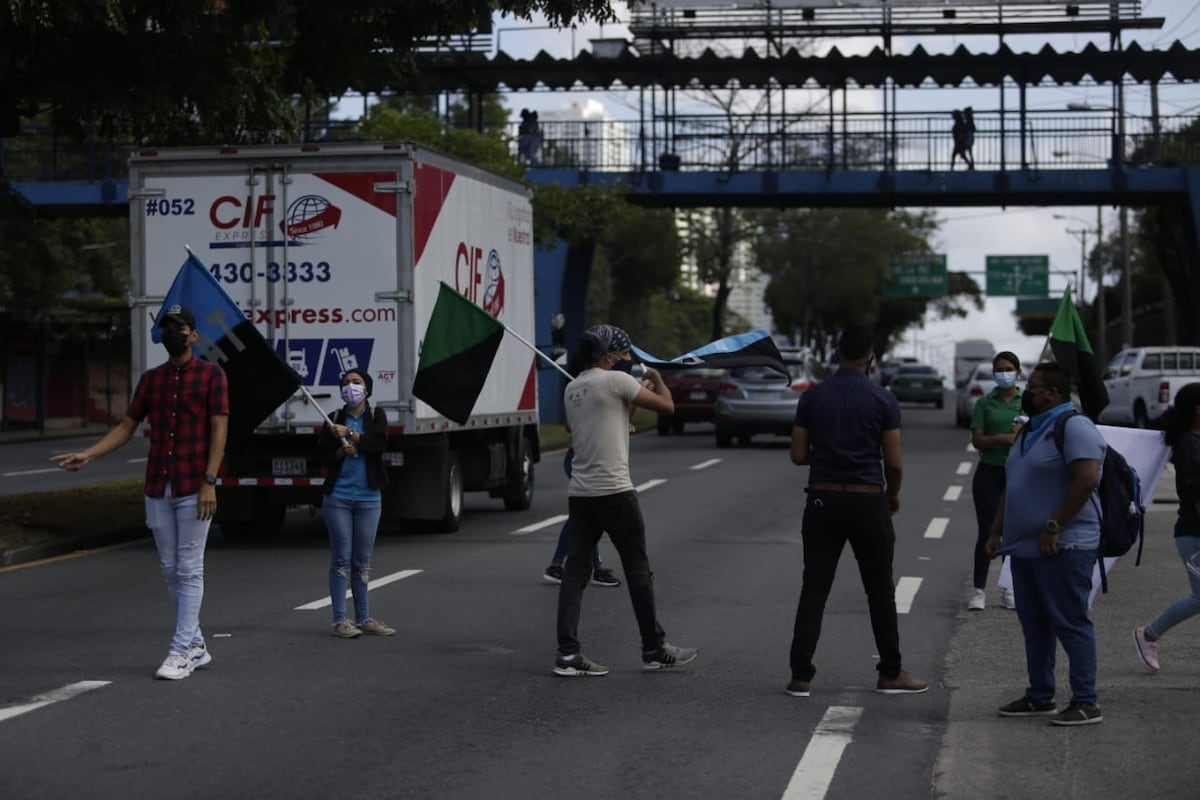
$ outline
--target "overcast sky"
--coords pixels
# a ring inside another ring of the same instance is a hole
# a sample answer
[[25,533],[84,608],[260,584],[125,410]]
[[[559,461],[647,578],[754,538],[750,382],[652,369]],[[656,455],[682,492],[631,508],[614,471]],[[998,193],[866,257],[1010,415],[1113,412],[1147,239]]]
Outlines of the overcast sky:
[[[988,254],[1040,254],[1049,256],[1052,270],[1079,270],[1081,255],[1080,240],[1066,229],[1095,229],[1097,209],[1093,206],[1054,208],[944,208],[938,212],[943,221],[934,249],[947,255],[949,269],[982,273]],[[1011,298],[988,299],[984,312],[973,312],[966,320],[928,321],[896,353],[926,357],[948,373],[953,341],[965,338],[988,338],[1000,349],[1011,349],[1026,360],[1035,361],[1045,340],[1021,335],[1012,316],[1016,301]],[[497,17],[495,30],[500,48],[515,58],[533,57],[540,49],[563,59],[590,47],[590,38],[627,38],[628,32],[622,25],[585,26],[575,31],[550,31],[541,23],[525,24]],[[1165,48],[1178,39],[1190,48],[1200,48],[1200,3],[1195,0],[1143,0],[1141,16],[1166,18],[1160,30],[1126,32],[1125,46],[1135,41],[1143,47]],[[627,95],[611,92],[537,92],[509,94],[507,102],[514,115],[522,106],[545,112],[588,99],[600,102],[614,119],[635,120],[638,112]],[[972,105],[978,110],[999,108],[999,89],[941,89],[934,87],[899,92],[897,107],[903,111],[938,111]],[[1064,109],[1069,102],[1100,107],[1112,104],[1111,88],[1105,86],[1073,86],[1029,89],[1029,109]],[[931,37],[927,39],[896,39],[892,51],[901,54],[910,52],[919,43],[928,52],[949,52],[962,45],[972,52],[995,52],[997,40],[993,37]],[[1107,49],[1107,35],[1009,37],[1008,45],[1017,52],[1033,52],[1049,42],[1057,51],[1078,51],[1090,42]],[[1160,86],[1160,114],[1200,115],[1200,87],[1193,85]],[[843,39],[818,42],[818,53],[835,46],[844,54],[863,54],[880,45],[879,39]],[[1149,115],[1149,88],[1133,87],[1126,89],[1126,107],[1132,115]],[[866,89],[850,93],[851,108],[869,110],[881,108],[881,91]],[[1105,232],[1116,231],[1117,209],[1102,208]],[[1060,296],[1068,277],[1051,274],[1051,295]],[[1007,107],[1017,107],[1017,92],[1009,89]],[[1085,296],[1094,298],[1095,286],[1086,285]],[[1054,219],[1056,214],[1076,218],[1072,220]],[[686,99],[679,99],[680,111],[685,111]],[[983,274],[973,275],[983,285]]]

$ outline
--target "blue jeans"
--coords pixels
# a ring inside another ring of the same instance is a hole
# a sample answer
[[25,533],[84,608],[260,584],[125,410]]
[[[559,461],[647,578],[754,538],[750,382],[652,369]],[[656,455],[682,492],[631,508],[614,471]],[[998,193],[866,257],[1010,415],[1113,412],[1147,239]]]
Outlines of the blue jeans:
[[332,606],[333,624],[337,624],[346,619],[346,593],[349,586],[354,601],[355,623],[360,625],[369,620],[368,586],[372,553],[381,514],[381,500],[348,500],[328,495],[323,501],[322,512],[331,543],[331,560],[329,574],[329,589]]
[[1036,703],[1052,702],[1055,694],[1055,672],[1056,640],[1061,642],[1069,660],[1069,678],[1072,694],[1071,702],[1096,704],[1098,700],[1095,686],[1097,670],[1095,632],[1087,611],[1097,550],[1060,549],[1056,556],[1032,558],[1010,557],[1017,612],[1024,636],[1029,685],[1025,694]]
[[163,498],[145,497],[145,509],[147,524],[154,537],[162,572],[176,616],[176,627],[170,648],[171,652],[186,656],[191,647],[205,645],[199,619],[204,590],[204,558],[207,537],[211,520],[197,520],[197,495],[172,497],[169,483]]
[[[1146,631],[1153,639],[1158,639],[1174,626],[1200,613],[1200,577],[1187,569],[1192,595],[1178,599],[1165,610],[1151,623],[1147,626]],[[1200,553],[1200,536],[1175,536],[1176,547],[1182,560],[1186,563]]]

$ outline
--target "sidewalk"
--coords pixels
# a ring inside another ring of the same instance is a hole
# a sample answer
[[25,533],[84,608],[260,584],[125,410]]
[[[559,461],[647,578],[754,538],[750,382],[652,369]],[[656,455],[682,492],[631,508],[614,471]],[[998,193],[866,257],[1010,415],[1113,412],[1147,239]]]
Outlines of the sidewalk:
[[[934,774],[932,797],[951,799],[1100,800],[1138,795],[1166,800],[1200,798],[1200,773],[1191,739],[1200,715],[1200,616],[1171,630],[1161,641],[1162,671],[1154,675],[1145,670],[1135,652],[1131,630],[1154,619],[1171,602],[1190,593],[1186,572],[1174,548],[1173,531],[1177,508],[1173,473],[1168,466],[1147,516],[1142,564],[1134,567],[1135,555],[1124,556],[1109,573],[1110,593],[1098,595],[1092,614],[1097,636],[1098,690],[1105,720],[1100,724],[1075,728],[1050,727],[1044,718],[1016,719],[998,717],[996,708],[1020,696],[1026,686],[1023,640],[1015,614],[999,607],[998,589],[989,587],[989,608],[983,612],[960,612],[961,623],[950,648],[942,680],[952,691],[947,729]],[[1057,662],[1058,702],[1063,705],[1069,696],[1066,658],[1060,645]]]

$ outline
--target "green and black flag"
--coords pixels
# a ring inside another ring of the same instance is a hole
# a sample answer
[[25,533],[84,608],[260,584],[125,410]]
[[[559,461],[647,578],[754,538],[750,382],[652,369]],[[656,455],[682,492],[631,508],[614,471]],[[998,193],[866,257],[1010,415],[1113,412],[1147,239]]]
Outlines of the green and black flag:
[[417,370],[412,389],[412,394],[458,425],[466,423],[481,392],[506,329],[502,323],[446,284],[441,282],[438,296],[422,342]]
[[1082,412],[1094,422],[1109,402],[1107,390],[1100,376],[1100,367],[1096,360],[1077,309],[1072,300],[1069,285],[1064,294],[1051,327],[1046,347],[1052,354],[1052,360],[1066,367],[1077,385]]

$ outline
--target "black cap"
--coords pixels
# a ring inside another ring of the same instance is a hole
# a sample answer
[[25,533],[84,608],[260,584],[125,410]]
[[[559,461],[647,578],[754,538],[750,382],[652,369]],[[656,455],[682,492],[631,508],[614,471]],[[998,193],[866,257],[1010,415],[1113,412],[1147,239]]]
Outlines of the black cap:
[[194,331],[196,327],[195,317],[188,308],[179,304],[172,304],[163,315],[164,321],[169,319],[186,325]]

